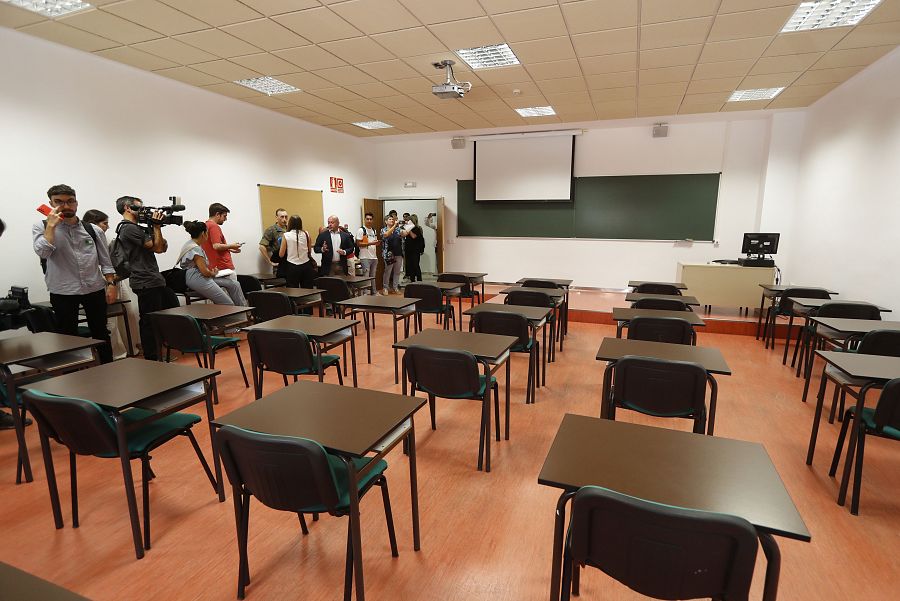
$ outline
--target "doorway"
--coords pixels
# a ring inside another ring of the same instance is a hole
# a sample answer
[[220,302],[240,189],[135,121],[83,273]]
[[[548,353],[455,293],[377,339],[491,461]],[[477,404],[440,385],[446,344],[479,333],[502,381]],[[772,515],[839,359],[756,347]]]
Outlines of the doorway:
[[424,281],[434,281],[442,269],[442,260],[440,230],[442,226],[442,199],[431,198],[427,199],[406,198],[402,199],[383,199],[383,213],[385,214],[394,209],[401,218],[405,212],[417,216],[418,222],[423,231],[425,242],[425,250],[421,257],[420,264]]

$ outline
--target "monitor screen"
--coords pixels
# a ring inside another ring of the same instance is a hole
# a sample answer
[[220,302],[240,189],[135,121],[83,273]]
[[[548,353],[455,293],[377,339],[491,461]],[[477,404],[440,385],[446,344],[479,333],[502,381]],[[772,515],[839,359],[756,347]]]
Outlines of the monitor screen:
[[743,237],[742,249],[741,253],[751,255],[772,255],[777,253],[778,245],[780,237],[780,233],[745,233]]

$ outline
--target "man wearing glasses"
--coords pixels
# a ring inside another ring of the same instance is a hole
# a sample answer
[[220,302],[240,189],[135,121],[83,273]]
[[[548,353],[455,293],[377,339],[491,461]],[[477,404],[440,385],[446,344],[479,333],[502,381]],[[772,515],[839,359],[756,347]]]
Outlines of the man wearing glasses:
[[36,254],[46,262],[45,280],[56,319],[59,334],[78,335],[79,307],[83,307],[92,338],[105,341],[98,349],[101,362],[106,363],[113,361],[107,324],[107,304],[116,301],[115,270],[111,261],[103,232],[96,225],[83,223],[76,215],[78,205],[74,189],[66,185],[57,185],[50,188],[47,193],[52,210],[45,221],[33,225],[33,247]]

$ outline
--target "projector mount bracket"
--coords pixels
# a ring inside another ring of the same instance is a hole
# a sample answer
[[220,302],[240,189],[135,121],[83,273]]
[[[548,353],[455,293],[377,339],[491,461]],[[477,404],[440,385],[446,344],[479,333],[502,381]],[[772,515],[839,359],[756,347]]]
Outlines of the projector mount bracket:
[[471,91],[472,85],[470,82],[461,82],[456,80],[453,68],[455,61],[447,59],[441,61],[432,63],[435,68],[439,70],[446,70],[446,77],[445,84],[452,84],[460,86],[464,88],[466,92]]

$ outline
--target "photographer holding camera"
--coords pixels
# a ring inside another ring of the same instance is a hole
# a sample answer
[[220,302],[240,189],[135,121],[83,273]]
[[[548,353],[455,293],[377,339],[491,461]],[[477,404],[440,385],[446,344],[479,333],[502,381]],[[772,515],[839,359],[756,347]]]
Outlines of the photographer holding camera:
[[160,273],[155,255],[165,253],[169,244],[162,235],[163,222],[174,221],[171,217],[167,220],[165,210],[156,210],[149,216],[150,226],[146,228],[139,226],[143,203],[138,197],[123,196],[116,200],[116,209],[123,216],[123,220],[116,228],[117,240],[127,258],[130,269],[130,287],[137,297],[140,318],[139,327],[144,358],[151,360],[158,360],[158,346],[154,330],[147,314],[156,311],[180,306],[174,291],[166,286],[165,278]]

